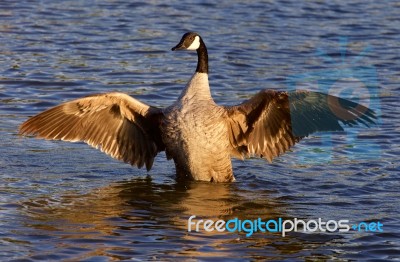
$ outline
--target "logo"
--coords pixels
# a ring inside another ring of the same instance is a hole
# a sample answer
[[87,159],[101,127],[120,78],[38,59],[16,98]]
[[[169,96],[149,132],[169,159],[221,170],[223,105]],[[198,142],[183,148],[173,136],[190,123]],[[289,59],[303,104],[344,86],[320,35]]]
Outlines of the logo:
[[[369,46],[365,47],[362,51],[357,54],[351,53],[348,49],[349,44],[346,37],[341,37],[339,43],[339,49],[340,55],[330,52],[333,55],[329,55],[324,51],[320,49],[317,50],[317,56],[324,61],[320,65],[330,69],[326,69],[316,70],[302,74],[288,76],[286,82],[289,93],[289,100],[292,109],[292,105],[295,101],[296,95],[290,95],[299,90],[307,90],[331,95],[335,97],[329,97],[326,102],[333,115],[348,122],[356,119],[366,111],[366,107],[371,109],[376,113],[375,126],[379,125],[381,112],[380,107],[380,92],[376,68],[372,65],[368,65],[368,55],[373,49]],[[370,131],[360,124],[360,127],[345,128],[345,132],[326,132],[318,133],[313,140],[315,146],[304,148],[296,153],[297,159],[302,164],[321,164],[321,161],[326,162],[332,161],[336,152],[340,151],[340,157],[345,156],[350,159],[374,159],[381,155],[381,148],[379,144],[373,142],[373,140],[366,140],[359,137]],[[299,136],[304,135],[304,119],[300,116],[296,117],[296,114],[292,114],[292,128],[293,134]],[[342,98],[361,104],[365,107],[356,106],[351,109],[351,104],[343,105],[336,97]]]
[[198,232],[202,231],[211,232],[215,231],[220,232],[224,232],[226,231],[231,233],[238,232],[245,232],[248,238],[256,232],[267,233],[280,233],[282,237],[286,237],[288,232],[302,232],[306,233],[327,232],[348,232],[352,230],[360,232],[383,232],[383,225],[380,221],[374,222],[361,222],[357,224],[351,224],[348,219],[337,220],[323,220],[322,218],[305,220],[296,218],[292,219],[285,219],[281,218],[264,220],[260,218],[252,220],[247,219],[243,220],[236,218],[231,219],[226,221],[221,219],[216,221],[209,219],[205,220],[201,219],[195,220],[197,216],[193,215],[188,218],[188,232]]

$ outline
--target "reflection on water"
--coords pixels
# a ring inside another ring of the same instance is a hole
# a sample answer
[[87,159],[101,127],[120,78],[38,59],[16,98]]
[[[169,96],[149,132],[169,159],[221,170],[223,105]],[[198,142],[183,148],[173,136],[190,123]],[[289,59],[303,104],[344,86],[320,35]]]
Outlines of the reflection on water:
[[[83,195],[66,194],[58,199],[47,197],[35,198],[23,202],[21,211],[26,217],[25,227],[40,240],[42,247],[29,256],[36,258],[54,258],[53,250],[57,249],[57,258],[73,258],[82,259],[92,257],[104,256],[119,259],[128,259],[133,256],[140,257],[166,258],[179,256],[192,257],[203,257],[262,258],[255,250],[260,249],[269,249],[268,258],[277,258],[283,254],[295,257],[307,254],[336,237],[322,236],[310,247],[300,245],[294,236],[281,237],[274,233],[257,234],[248,238],[243,234],[220,232],[187,232],[187,218],[194,214],[200,219],[228,219],[237,217],[241,219],[286,217],[284,210],[289,207],[282,201],[272,198],[268,191],[261,191],[243,194],[235,183],[227,184],[212,184],[200,182],[180,182],[169,185],[155,184],[148,178],[128,181],[118,182]],[[168,242],[168,249],[164,248]]]

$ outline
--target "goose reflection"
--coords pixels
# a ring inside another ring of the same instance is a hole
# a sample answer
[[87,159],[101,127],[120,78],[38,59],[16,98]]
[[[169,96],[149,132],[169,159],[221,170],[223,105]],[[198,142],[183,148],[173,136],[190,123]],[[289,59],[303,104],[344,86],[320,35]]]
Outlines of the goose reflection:
[[[77,259],[83,259],[95,256],[111,256],[118,250],[119,258],[126,259],[151,253],[158,257],[221,257],[231,257],[246,253],[248,257],[259,257],[267,246],[269,255],[298,252],[302,249],[295,238],[289,236],[284,239],[277,234],[267,233],[256,233],[248,239],[242,233],[216,232],[187,232],[187,219],[194,214],[199,219],[228,220],[236,217],[243,220],[260,218],[265,219],[284,217],[288,205],[274,197],[271,191],[258,190],[253,192],[239,188],[235,183],[213,183],[189,181],[180,181],[169,184],[156,184],[149,178],[139,178],[128,181],[118,182],[83,195],[65,194],[57,200],[49,197],[44,197],[24,202],[27,227],[35,231],[35,234],[43,234],[49,237],[48,244],[60,246],[67,250],[76,248],[83,249]],[[250,244],[256,250],[247,248]]]

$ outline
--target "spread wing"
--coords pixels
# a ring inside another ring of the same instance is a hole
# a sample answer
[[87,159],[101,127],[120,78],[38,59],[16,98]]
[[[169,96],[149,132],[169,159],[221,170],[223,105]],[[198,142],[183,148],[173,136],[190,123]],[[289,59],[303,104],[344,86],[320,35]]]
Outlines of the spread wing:
[[61,104],[30,118],[20,126],[20,134],[25,135],[32,134],[39,138],[69,141],[74,142],[79,141],[83,141],[95,148],[97,148],[116,159],[141,167],[145,164],[148,171],[152,166],[154,159],[158,152],[162,151],[165,147],[162,141],[159,126],[159,122],[163,115],[160,109],[149,106],[125,94],[116,92],[89,96]]
[[263,90],[247,101],[237,106],[225,107],[228,115],[227,121],[230,134],[229,137],[232,148],[232,155],[241,158],[253,156],[259,156],[265,158],[270,161],[286,151],[297,142],[304,137],[312,133],[320,131],[338,131],[343,129],[339,122],[351,126],[361,123],[367,126],[374,123],[375,116],[373,111],[362,105],[348,100],[317,92],[299,91],[289,93],[270,90]]

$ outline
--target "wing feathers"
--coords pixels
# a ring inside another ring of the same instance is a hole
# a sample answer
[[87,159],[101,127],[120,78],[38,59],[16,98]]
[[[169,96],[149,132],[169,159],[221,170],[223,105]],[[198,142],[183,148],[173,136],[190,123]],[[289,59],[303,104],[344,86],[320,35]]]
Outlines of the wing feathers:
[[20,134],[26,135],[31,134],[35,135],[40,138],[70,141],[71,142],[82,141],[98,149],[115,158],[139,167],[145,165],[148,170],[150,169],[157,153],[164,150],[158,123],[162,115],[161,110],[154,107],[150,107],[127,95],[120,93],[108,93],[106,94],[94,95],[62,104],[41,113],[29,119],[20,126]]
[[269,90],[263,90],[247,101],[239,105],[225,108],[227,112],[227,123],[229,131],[229,137],[232,148],[232,155],[240,158],[254,156],[260,156],[270,161],[286,151],[297,142],[304,137],[314,132],[321,131],[338,131],[343,129],[339,122],[351,126],[361,123],[367,126],[374,123],[375,115],[373,111],[364,106],[351,101],[333,96],[315,92],[301,91],[297,91],[292,93],[280,92]]

